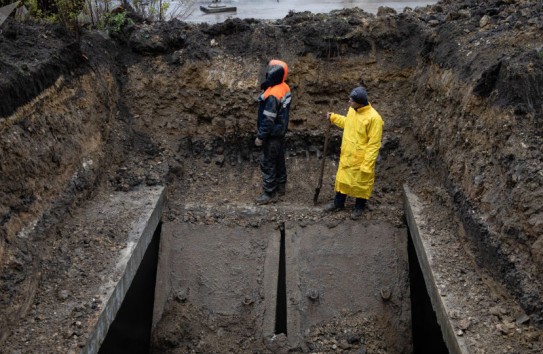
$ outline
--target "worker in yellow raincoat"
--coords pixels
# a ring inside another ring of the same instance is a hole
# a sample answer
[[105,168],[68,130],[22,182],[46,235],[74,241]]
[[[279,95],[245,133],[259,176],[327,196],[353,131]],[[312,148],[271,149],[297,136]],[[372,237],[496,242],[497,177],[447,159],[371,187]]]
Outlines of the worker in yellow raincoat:
[[325,206],[324,211],[336,211],[344,209],[347,196],[356,198],[354,207],[351,216],[354,220],[361,217],[367,201],[370,197],[373,189],[375,164],[381,144],[383,121],[380,115],[371,105],[368,101],[366,88],[360,86],[353,89],[349,97],[349,107],[347,116],[328,112],[327,117],[331,122],[343,130],[340,159],[335,182],[335,197],[333,201]]

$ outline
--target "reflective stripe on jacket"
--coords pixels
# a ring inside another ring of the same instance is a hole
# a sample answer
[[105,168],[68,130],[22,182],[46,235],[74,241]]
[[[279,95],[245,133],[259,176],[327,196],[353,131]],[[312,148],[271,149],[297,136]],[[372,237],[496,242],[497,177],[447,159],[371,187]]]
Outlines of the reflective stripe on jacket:
[[372,192],[374,181],[374,172],[375,164],[381,144],[383,121],[379,113],[369,104],[356,110],[350,107],[346,116],[333,113],[330,117],[331,122],[343,130],[343,135],[341,148],[340,161],[336,175],[335,190],[352,197],[369,199]]

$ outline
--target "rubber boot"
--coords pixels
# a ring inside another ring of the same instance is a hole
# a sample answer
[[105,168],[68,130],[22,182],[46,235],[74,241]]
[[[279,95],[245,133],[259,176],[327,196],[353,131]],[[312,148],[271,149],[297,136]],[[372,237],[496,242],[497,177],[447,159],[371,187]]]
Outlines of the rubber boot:
[[323,211],[326,212],[336,212],[344,209],[344,206],[340,206],[336,205],[334,201],[332,201],[324,206]]
[[354,208],[352,211],[351,215],[351,219],[353,220],[357,220],[361,218],[363,214],[363,208]]
[[355,206],[352,211],[351,215],[351,219],[356,220],[360,219],[361,218],[366,207],[367,201],[366,199],[361,198],[357,198],[355,204]]
[[257,205],[262,205],[267,204],[275,200],[275,193],[271,193],[265,192],[255,200]]

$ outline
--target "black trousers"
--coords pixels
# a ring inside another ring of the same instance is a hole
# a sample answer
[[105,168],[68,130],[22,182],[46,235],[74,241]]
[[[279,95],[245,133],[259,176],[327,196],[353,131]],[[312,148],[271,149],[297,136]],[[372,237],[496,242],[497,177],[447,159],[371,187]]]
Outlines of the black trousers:
[[263,181],[263,190],[268,193],[274,193],[278,184],[285,184],[287,180],[287,176],[285,160],[285,137],[271,137],[264,140],[263,143],[260,165]]

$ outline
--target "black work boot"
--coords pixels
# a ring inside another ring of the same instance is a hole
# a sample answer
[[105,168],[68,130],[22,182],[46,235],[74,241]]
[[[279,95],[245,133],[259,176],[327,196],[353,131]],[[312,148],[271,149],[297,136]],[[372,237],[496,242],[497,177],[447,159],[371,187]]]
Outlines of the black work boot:
[[344,206],[340,206],[336,205],[334,201],[332,201],[324,206],[323,210],[325,211],[323,212],[336,212],[344,209]]
[[271,193],[265,192],[255,200],[257,205],[262,205],[267,204],[275,200],[275,193]]
[[364,208],[353,208],[351,215],[351,219],[353,220],[357,220],[361,218],[363,214]]
[[363,198],[356,198],[355,206],[352,211],[351,215],[351,219],[356,220],[361,218],[364,210],[365,210],[367,202],[367,200]]
[[286,191],[286,184],[282,183],[284,184],[278,184],[276,188],[276,192],[278,196],[284,196]]

